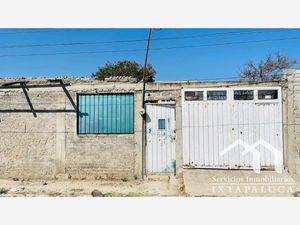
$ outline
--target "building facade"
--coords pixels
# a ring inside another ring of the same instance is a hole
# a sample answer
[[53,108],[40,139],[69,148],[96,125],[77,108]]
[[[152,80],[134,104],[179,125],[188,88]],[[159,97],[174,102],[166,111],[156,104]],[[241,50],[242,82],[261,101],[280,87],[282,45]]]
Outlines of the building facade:
[[[278,160],[265,146],[256,146],[261,153],[259,168],[272,171],[278,163],[288,173],[298,176],[300,165],[299,153],[300,139],[299,133],[300,103],[300,71],[288,70],[283,81],[263,82],[242,82],[238,81],[218,82],[155,82],[146,85],[146,108],[142,110],[142,84],[129,81],[100,81],[70,78],[60,79],[0,79],[0,177],[54,177],[65,176],[70,178],[115,179],[140,179],[151,174],[168,174],[180,177],[186,171],[225,171],[229,173],[253,168],[253,156],[241,154],[243,146],[230,146],[239,140],[251,145],[260,140],[267,142],[279,152]],[[145,126],[143,129],[143,119],[145,119]]]

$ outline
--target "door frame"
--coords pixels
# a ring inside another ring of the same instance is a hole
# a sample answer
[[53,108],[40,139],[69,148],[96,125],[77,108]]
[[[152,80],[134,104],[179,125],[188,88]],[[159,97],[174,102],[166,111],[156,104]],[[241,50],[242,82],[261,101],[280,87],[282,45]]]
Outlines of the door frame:
[[[145,164],[145,175],[157,174],[161,174],[163,175],[168,174],[172,174],[176,175],[176,137],[177,139],[176,132],[176,103],[174,102],[158,102],[156,103],[146,103],[145,106],[145,117],[146,115],[145,124]],[[148,143],[147,120],[148,112],[147,114],[147,109],[149,105],[162,106],[172,106],[172,107],[174,111],[174,120],[173,118],[174,126],[175,141],[174,146],[175,160],[174,171],[172,172],[150,172],[148,170]]]

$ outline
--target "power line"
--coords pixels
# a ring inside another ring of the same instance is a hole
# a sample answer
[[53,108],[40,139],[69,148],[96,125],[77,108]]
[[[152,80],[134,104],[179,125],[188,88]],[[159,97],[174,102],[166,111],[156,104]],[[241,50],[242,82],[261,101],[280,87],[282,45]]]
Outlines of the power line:
[[[15,48],[24,48],[45,47],[66,46],[88,45],[110,44],[124,43],[145,42],[148,40],[146,39],[132,39],[128,40],[124,40],[102,41],[98,41],[82,42],[78,42],[56,43],[52,43],[34,44],[30,44],[8,45],[0,45],[0,48],[4,49]],[[153,41],[160,41],[175,40],[186,39],[205,38],[210,37],[231,36],[235,36],[251,34],[267,33],[282,32],[289,32],[298,31],[295,29],[289,29],[271,30],[267,29],[267,30],[242,31],[234,32],[211,33],[209,34],[202,34],[187,36],[176,36],[172,37],[154,38],[150,39]]]
[[[179,46],[167,47],[153,48],[150,50],[155,51],[167,50],[180,49],[197,48],[206,47],[213,47],[231,45],[247,44],[256,43],[261,43],[279,41],[295,40],[299,40],[300,38],[300,37],[292,37],[288,38],[283,38],[269,39],[255,40],[247,41],[227,42],[221,43],[207,44],[195,45]],[[45,53],[41,53],[19,54],[14,54],[0,55],[1,58],[8,57],[19,57],[40,56],[44,56],[65,55],[72,55],[91,54],[112,53],[133,52],[138,52],[145,51],[145,49],[133,49],[113,50],[93,51],[89,51],[67,52]]]
[[176,49],[193,48],[206,47],[221,46],[230,45],[241,44],[256,43],[260,43],[278,41],[295,40],[299,40],[300,38],[300,37],[291,37],[289,38],[284,38],[268,39],[254,40],[246,41],[228,42],[222,43],[206,44],[198,45],[180,46],[168,47],[152,49],[153,50],[165,50]]
[[12,30],[12,32],[9,30],[5,31],[1,31],[0,34],[1,35],[19,34],[36,33],[48,33],[65,32],[71,32],[90,31],[99,30],[99,28],[67,28],[61,29],[63,28],[45,28],[41,29],[35,28],[26,28],[24,29],[16,29]]
[[18,32],[22,32],[26,31],[25,32],[33,30],[36,30],[33,28],[13,28],[15,29],[11,28],[2,28],[0,34],[2,33],[6,34],[7,33],[13,33],[17,31]]

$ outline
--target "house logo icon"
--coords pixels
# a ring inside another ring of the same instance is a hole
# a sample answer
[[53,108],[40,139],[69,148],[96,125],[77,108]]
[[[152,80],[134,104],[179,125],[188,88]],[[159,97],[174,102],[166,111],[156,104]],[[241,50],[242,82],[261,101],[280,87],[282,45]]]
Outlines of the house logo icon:
[[256,148],[260,146],[263,146],[264,148],[272,153],[274,157],[274,161],[275,171],[278,173],[282,173],[283,169],[283,159],[282,152],[272,146],[272,145],[265,141],[261,139],[255,142],[254,144],[250,145],[246,142],[240,139],[239,139],[224,149],[220,152],[220,156],[223,156],[231,151],[237,146],[241,146],[245,149],[241,152],[243,156],[247,154],[252,154],[252,166],[253,170],[257,173],[260,173],[261,169],[260,157],[261,153]]

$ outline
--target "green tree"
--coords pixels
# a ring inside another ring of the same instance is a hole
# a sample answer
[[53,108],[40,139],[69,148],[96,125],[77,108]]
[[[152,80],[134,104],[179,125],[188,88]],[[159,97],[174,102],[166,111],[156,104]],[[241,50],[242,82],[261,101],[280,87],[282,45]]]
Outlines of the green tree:
[[[107,62],[104,66],[100,67],[98,67],[98,69],[94,74],[93,72],[92,77],[99,80],[103,80],[106,78],[114,76],[126,76],[133,77],[137,79],[137,81],[141,81],[143,78],[143,68],[141,65],[134,61],[122,60],[124,61],[118,61],[114,63]],[[153,82],[156,74],[155,70],[151,64],[147,64],[147,72],[146,81],[149,82]]]
[[285,69],[289,69],[290,68],[297,63],[297,61],[289,58],[289,57],[281,53],[277,53],[275,57],[272,57],[272,55],[268,55],[265,59],[256,64],[252,61],[250,61],[244,65],[244,67],[242,71],[241,69],[240,76],[242,80],[257,81],[267,81],[280,79],[282,77],[284,68]]

